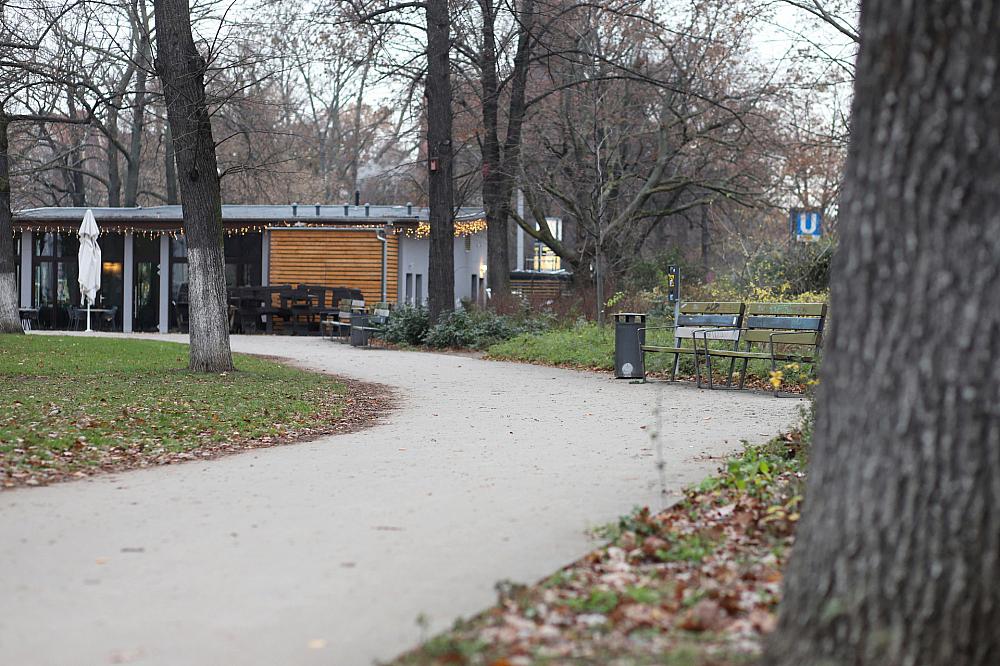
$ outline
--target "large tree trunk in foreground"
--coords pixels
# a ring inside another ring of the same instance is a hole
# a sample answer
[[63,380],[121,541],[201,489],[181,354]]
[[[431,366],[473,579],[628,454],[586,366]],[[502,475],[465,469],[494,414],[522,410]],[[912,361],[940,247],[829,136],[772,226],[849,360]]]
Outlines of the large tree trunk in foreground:
[[788,572],[780,622],[764,663],[784,666],[835,665],[992,666],[1000,663],[1000,335],[1000,83],[998,79],[1000,2],[931,0],[919,3],[867,0],[863,3],[851,146],[840,216],[841,238],[833,280],[832,311],[835,318],[818,402],[818,420],[803,520]]
[[16,259],[13,236],[14,232],[11,204],[10,173],[8,151],[8,133],[9,119],[0,106],[0,333],[23,333],[19,318],[18,286],[16,280]]
[[156,70],[161,79],[174,146],[188,254],[190,317],[190,369],[213,373],[233,369],[229,340],[224,262],[221,199],[214,140],[206,103],[204,80],[207,63],[197,50],[192,37],[188,0],[154,0],[157,48]]
[[430,245],[428,287],[429,314],[433,323],[442,313],[454,310],[454,204],[451,90],[450,79],[450,20],[447,0],[426,0],[426,17],[428,37],[426,87],[427,109],[427,145],[428,153]]

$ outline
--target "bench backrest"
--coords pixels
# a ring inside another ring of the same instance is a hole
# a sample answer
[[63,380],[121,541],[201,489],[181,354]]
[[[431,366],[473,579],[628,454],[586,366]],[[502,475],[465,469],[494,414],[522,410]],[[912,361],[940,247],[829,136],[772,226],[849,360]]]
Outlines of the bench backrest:
[[773,339],[775,344],[811,346],[816,347],[821,345],[827,310],[827,305],[823,303],[755,303],[747,305],[744,330],[740,340],[749,344],[769,344],[772,338],[772,333],[783,333]]
[[[681,304],[680,313],[676,322],[674,334],[675,340],[694,339],[696,331],[704,331],[697,336],[699,340],[705,337],[716,340],[729,340],[734,341],[739,338],[743,322],[745,306],[740,302],[690,302]],[[711,329],[720,329],[712,333]]]

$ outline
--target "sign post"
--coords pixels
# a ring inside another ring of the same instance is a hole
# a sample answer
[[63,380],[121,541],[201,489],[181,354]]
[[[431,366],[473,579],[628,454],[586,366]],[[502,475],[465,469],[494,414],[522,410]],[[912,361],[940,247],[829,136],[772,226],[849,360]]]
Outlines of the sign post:
[[675,327],[679,317],[680,303],[679,293],[680,281],[679,267],[675,265],[671,265],[667,267],[666,275],[667,279],[667,301],[674,304],[674,317]]
[[801,242],[815,242],[820,240],[822,236],[822,212],[815,209],[803,209],[793,208],[790,212],[790,218],[791,232],[794,240]]

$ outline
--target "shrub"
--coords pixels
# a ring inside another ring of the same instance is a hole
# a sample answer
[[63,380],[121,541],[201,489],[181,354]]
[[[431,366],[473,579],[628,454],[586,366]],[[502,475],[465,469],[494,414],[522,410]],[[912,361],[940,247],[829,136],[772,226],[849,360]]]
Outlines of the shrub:
[[403,306],[391,311],[385,327],[384,339],[388,342],[395,344],[403,344],[415,346],[422,344],[430,327],[428,309],[421,307]]
[[546,329],[550,323],[547,317],[521,317],[497,314],[491,311],[481,310],[457,310],[443,316],[427,333],[424,339],[426,345],[437,348],[465,348],[480,349],[488,347],[493,344],[525,333],[538,332]]
[[781,289],[791,296],[808,292],[821,292],[829,289],[830,267],[835,245],[830,239],[815,243],[797,243],[787,247],[775,249],[756,258],[747,268],[747,284]]

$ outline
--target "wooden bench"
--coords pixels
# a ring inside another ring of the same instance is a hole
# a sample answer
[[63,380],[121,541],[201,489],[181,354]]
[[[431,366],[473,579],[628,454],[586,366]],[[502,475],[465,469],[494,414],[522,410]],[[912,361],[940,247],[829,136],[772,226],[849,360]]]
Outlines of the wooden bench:
[[[671,381],[675,381],[681,354],[693,354],[695,359],[697,385],[701,388],[699,353],[696,337],[707,340],[719,340],[732,342],[732,348],[736,350],[743,324],[744,304],[740,302],[688,302],[680,305],[680,313],[674,326],[648,327],[640,328],[640,347],[643,357],[643,374],[645,378],[645,353],[672,353],[674,357],[671,374]],[[674,344],[669,346],[645,344],[645,331],[671,328],[674,333]],[[690,341],[690,346],[683,345],[685,340]],[[730,364],[735,364],[735,358]]]
[[[743,359],[739,388],[744,388],[749,361],[757,359],[770,361],[772,373],[777,371],[777,362],[815,363],[818,359],[827,312],[826,303],[759,303],[746,306],[743,326],[739,331],[739,340],[732,350],[709,348],[708,340],[714,339],[712,332],[696,332],[696,341],[701,340],[706,361],[710,388],[712,388],[712,358],[730,359],[729,385],[731,385],[735,361]],[[780,395],[779,387],[775,387],[775,396]]]

